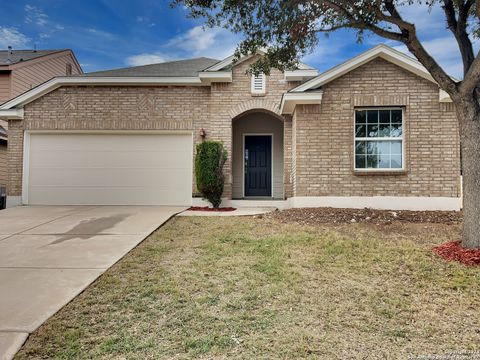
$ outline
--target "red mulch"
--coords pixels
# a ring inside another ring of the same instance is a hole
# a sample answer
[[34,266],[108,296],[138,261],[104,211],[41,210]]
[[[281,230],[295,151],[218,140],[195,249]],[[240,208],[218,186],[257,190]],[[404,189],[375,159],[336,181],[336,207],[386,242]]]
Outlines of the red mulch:
[[208,206],[202,207],[197,206],[193,206],[188,209],[190,211],[199,211],[224,212],[235,211],[236,209],[237,208],[229,207],[213,208]]
[[462,247],[460,241],[452,241],[447,243],[437,246],[432,249],[435,253],[444,259],[448,261],[457,261],[470,266],[480,265],[480,249],[466,249]]

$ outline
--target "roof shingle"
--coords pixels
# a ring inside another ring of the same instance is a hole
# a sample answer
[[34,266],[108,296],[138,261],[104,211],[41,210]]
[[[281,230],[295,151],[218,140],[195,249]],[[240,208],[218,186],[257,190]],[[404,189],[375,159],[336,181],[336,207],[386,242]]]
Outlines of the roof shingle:
[[31,60],[39,57],[51,54],[68,50],[69,49],[58,49],[54,50],[11,50],[12,53],[10,54],[10,50],[0,50],[0,65],[10,65],[25,61]]
[[168,62],[153,64],[124,68],[102,71],[100,71],[84,74],[84,76],[96,77],[94,76],[103,77],[150,77],[148,76],[157,77],[188,77],[197,76],[199,72],[212,65],[218,62],[219,60],[203,57],[198,58]]

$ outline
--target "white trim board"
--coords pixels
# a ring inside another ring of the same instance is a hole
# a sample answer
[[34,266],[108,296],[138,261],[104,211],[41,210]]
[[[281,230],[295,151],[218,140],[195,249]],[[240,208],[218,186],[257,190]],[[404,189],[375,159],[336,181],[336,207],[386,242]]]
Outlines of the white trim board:
[[4,119],[6,120],[10,119],[19,120],[23,119],[24,115],[24,111],[23,108],[19,108],[21,109],[12,109],[0,110],[0,119]]
[[323,91],[317,91],[313,92],[297,93],[288,92],[283,94],[281,103],[280,108],[280,114],[293,114],[296,105],[317,105],[321,104],[323,95]]

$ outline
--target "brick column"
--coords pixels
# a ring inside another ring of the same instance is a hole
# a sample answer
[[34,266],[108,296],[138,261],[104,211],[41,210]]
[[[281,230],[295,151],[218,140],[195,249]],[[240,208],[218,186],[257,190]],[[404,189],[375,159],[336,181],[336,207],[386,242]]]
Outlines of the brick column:
[[23,126],[24,126],[23,121],[13,120],[9,120],[8,139],[8,147],[7,151],[8,159],[8,173],[7,192],[7,196],[22,196],[22,183],[23,161],[23,143],[24,139]]

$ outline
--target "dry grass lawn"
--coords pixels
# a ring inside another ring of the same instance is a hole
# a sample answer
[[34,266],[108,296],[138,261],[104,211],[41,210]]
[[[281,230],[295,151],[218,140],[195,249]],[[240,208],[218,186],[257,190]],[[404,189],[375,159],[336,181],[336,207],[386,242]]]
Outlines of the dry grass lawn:
[[382,225],[368,223],[303,225],[283,223],[267,218],[211,218],[190,217],[173,219],[147,239],[32,335],[18,355],[16,359],[70,359],[74,358],[171,359],[273,359],[316,358],[327,359],[404,359],[414,355],[443,354],[453,351],[478,351],[480,346],[480,268],[471,268],[439,259],[429,250],[436,244],[459,238],[459,225],[397,223]]

